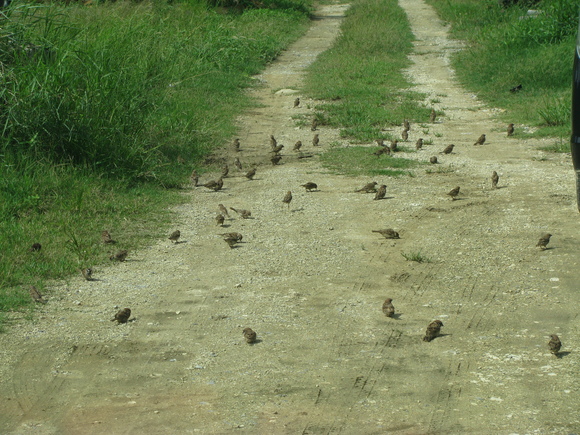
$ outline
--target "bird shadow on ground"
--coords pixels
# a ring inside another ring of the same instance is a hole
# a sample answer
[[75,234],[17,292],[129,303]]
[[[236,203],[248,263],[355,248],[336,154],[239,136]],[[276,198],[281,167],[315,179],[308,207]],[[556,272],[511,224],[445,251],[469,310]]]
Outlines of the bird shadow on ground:
[[556,357],[560,359],[572,353],[567,351],[566,351],[564,352],[558,352],[556,355]]
[[376,200],[382,200],[393,199],[396,197],[392,196],[386,196],[386,197],[378,199]]
[[300,208],[290,210],[290,212],[294,213],[295,212],[303,211],[306,210],[302,207]]

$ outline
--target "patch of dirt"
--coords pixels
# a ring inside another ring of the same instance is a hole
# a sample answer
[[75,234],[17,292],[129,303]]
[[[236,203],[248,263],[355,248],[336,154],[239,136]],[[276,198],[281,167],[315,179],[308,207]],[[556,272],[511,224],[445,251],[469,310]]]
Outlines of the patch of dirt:
[[[374,179],[387,187],[387,199],[374,201],[373,195],[353,192],[372,179],[337,176],[321,168],[317,157],[332,141],[349,145],[333,129],[319,128],[321,146],[312,147],[310,127],[296,127],[295,115],[311,116],[316,103],[302,96],[300,107],[293,108],[305,69],[336,38],[346,5],[321,6],[309,32],[265,71],[254,94],[262,105],[240,119],[241,151],[223,150],[229,162],[237,155],[245,167],[241,173],[234,168],[218,193],[199,186],[187,193],[191,201],[175,210],[175,227],[182,231],[181,243],[173,244],[161,233],[159,244],[129,255],[128,261],[95,271],[96,281],[86,282],[79,276],[61,284],[33,322],[15,320],[8,332],[0,337],[0,432],[8,434],[194,433],[325,434],[571,433],[580,431],[578,380],[578,213],[574,198],[574,178],[570,156],[539,152],[542,141],[506,137],[505,126],[494,121],[495,110],[485,106],[455,83],[448,56],[461,45],[451,39],[431,8],[421,0],[401,0],[417,37],[409,75],[418,91],[428,94],[426,103],[445,113],[430,125],[411,124],[410,145],[421,137],[434,143],[404,157],[425,161],[435,154],[441,163],[416,170],[416,177]],[[252,219],[241,219],[234,212],[221,229],[213,221],[219,205],[252,210]],[[271,133],[285,146],[280,166],[269,165]],[[443,320],[442,335],[429,343],[421,341],[427,326],[434,319]],[[123,306],[133,309],[133,321],[118,326],[108,320]],[[218,234],[233,231],[243,233],[243,242],[231,250]],[[561,359],[549,354],[547,342],[555,332],[563,341]],[[392,297],[398,315],[386,319],[380,308],[385,298]],[[392,227],[402,238],[388,241],[370,230]],[[257,331],[258,343],[246,345],[241,331],[248,326]],[[553,234],[548,250],[541,251],[534,246],[545,231]],[[299,139],[312,158],[300,159],[290,148]],[[406,261],[401,254],[418,253],[427,261],[422,263]],[[242,175],[253,164],[259,165],[253,182]],[[445,193],[460,185],[459,199],[453,202]],[[320,188],[309,193],[299,186],[311,180]],[[490,175],[497,170],[500,189],[491,189]],[[438,154],[450,142],[457,146],[451,155]],[[472,145],[482,132],[488,136],[484,146]],[[289,207],[281,201],[288,189],[294,195]]]

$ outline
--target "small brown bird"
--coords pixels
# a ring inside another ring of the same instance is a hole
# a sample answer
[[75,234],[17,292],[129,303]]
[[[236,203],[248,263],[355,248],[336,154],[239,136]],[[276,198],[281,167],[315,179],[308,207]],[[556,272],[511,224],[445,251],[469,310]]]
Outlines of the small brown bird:
[[231,249],[235,248],[238,242],[236,239],[229,237],[224,237],[223,241],[224,240],[227,243],[230,248]]
[[245,174],[245,176],[248,180],[252,180],[256,173],[256,169],[255,167],[253,168]]
[[284,145],[279,145],[275,147],[273,147],[271,152],[276,153],[274,154],[278,154],[284,147]]
[[388,147],[380,147],[379,149],[374,152],[372,154],[377,156],[377,158],[384,154],[390,154],[390,148]]
[[237,156],[234,160],[234,164],[238,170],[242,170],[242,166],[241,162]]
[[390,150],[392,152],[396,152],[397,150],[398,145],[398,141],[399,140],[395,139],[391,141]]
[[31,247],[30,247],[28,251],[31,252],[37,252],[41,250],[42,246],[40,243],[36,242],[37,243],[33,243]]
[[319,136],[319,134],[315,134],[312,140],[313,147],[314,146],[318,146],[320,141]]
[[180,231],[181,230],[175,230],[175,231],[171,233],[168,239],[177,244],[181,234]]
[[298,141],[294,144],[293,151],[300,151],[301,146],[302,148],[302,143],[300,140]]
[[392,298],[387,298],[384,302],[382,306],[382,310],[385,315],[386,316],[391,318],[394,317],[395,311],[395,309],[392,303]]
[[431,164],[437,164],[438,162],[438,160],[436,156],[434,156],[430,157],[430,160],[429,160]]
[[522,88],[522,84],[519,84],[519,85],[512,87],[510,90],[511,93],[515,93],[519,92]]
[[193,170],[190,176],[190,181],[193,186],[196,187],[198,186],[199,177],[197,171],[195,170]]
[[404,128],[406,131],[410,131],[411,127],[410,128],[410,124],[408,120],[404,120]]
[[270,135],[270,144],[272,149],[274,149],[277,145],[277,141],[273,135]]
[[127,323],[131,315],[131,309],[127,308],[123,308],[125,309],[120,310],[116,313],[114,317],[111,321],[116,321],[120,324],[123,323]]
[[311,131],[315,131],[317,130],[318,122],[318,121],[315,117],[312,121],[311,127]]
[[303,187],[309,192],[318,188],[317,184],[313,182],[308,182],[300,186]]
[[407,130],[403,130],[401,134],[402,139],[403,141],[407,141],[408,139],[408,134]]
[[454,144],[450,144],[440,153],[444,154],[448,154],[452,153],[454,148]]
[[222,168],[221,178],[226,178],[229,172],[229,167],[226,163]]
[[484,134],[482,134],[477,140],[474,144],[475,145],[483,145],[485,143],[486,139],[486,135]]
[[222,203],[218,204],[218,209],[219,209],[221,214],[228,217],[229,219],[229,213],[227,209]]
[[110,256],[109,259],[112,261],[116,261],[123,262],[125,261],[128,254],[128,251],[126,250],[120,250],[115,254]]
[[29,291],[29,293],[33,300],[38,303],[46,304],[47,300],[43,298],[43,297],[40,292],[39,292],[35,286],[30,286]]
[[287,204],[289,210],[290,203],[292,199],[292,195],[291,191],[288,191],[285,195],[283,199],[283,202]]
[[235,151],[239,151],[240,149],[240,143],[239,138],[235,138],[232,144],[232,148],[233,147]]
[[560,350],[562,345],[558,335],[554,334],[553,334],[549,337],[551,337],[550,341],[548,342],[548,346],[550,350],[550,352],[556,356],[558,356],[558,354]]
[[387,239],[399,239],[399,233],[390,228],[386,229],[376,230],[372,230],[372,232],[380,233],[383,236]]
[[373,181],[373,182],[368,183],[360,189],[356,190],[355,191],[355,192],[359,192],[372,193],[376,192],[376,186],[378,183]]
[[429,342],[433,340],[435,338],[440,335],[440,331],[442,326],[444,326],[442,322],[439,320],[435,320],[429,324],[426,330],[426,334],[423,339],[423,341]]
[[241,234],[237,232],[227,232],[229,233],[224,233],[220,234],[224,239],[227,238],[235,240],[236,242],[240,242],[243,238],[242,234]]
[[376,142],[378,146],[384,147],[385,146],[384,144],[384,140],[382,139],[376,139],[375,142]]
[[548,233],[546,233],[541,237],[536,245],[536,247],[540,247],[541,250],[546,250],[549,242],[552,235]]
[[375,195],[374,200],[380,200],[385,198],[386,192],[386,185],[381,185]]
[[223,186],[223,182],[222,178],[217,179],[219,180],[213,180],[209,181],[202,185],[202,186],[215,191],[220,191]]
[[299,106],[300,104],[300,98],[296,98],[294,101],[294,105],[293,107],[295,108]]
[[513,135],[515,130],[514,128],[514,124],[512,123],[510,123],[507,128],[507,135],[508,137]]
[[492,183],[492,187],[493,189],[497,189],[498,186],[499,176],[496,171],[493,171],[491,178]]
[[282,156],[277,154],[273,155],[270,160],[273,166],[278,165],[282,158]]
[[102,242],[105,244],[115,244],[116,242],[117,241],[113,240],[110,234],[107,230],[103,230],[105,231],[102,231],[101,236]]
[[81,268],[81,272],[83,277],[88,281],[92,281],[94,279],[92,278],[93,270],[90,268]]
[[240,215],[243,219],[247,219],[251,217],[251,211],[243,209],[236,209],[232,207],[229,208],[234,211]]
[[460,189],[459,185],[458,187],[457,187],[453,189],[449,192],[446,194],[448,195],[454,200],[456,199],[459,193]]
[[430,122],[433,123],[435,122],[436,118],[437,114],[436,116],[436,112],[432,107],[430,115]]
[[217,225],[222,226],[223,226],[225,219],[224,215],[220,213],[218,213],[215,218]]
[[416,143],[416,145],[415,145],[417,150],[418,150],[422,149],[423,145],[423,138],[419,138]]
[[243,331],[243,335],[246,342],[246,343],[251,344],[255,343],[257,338],[257,335],[255,331],[254,331],[250,328],[245,328]]

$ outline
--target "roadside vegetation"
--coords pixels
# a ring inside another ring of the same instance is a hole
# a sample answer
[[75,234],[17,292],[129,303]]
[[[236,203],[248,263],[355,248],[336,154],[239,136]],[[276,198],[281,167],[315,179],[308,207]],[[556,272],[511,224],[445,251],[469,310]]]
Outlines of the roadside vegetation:
[[[202,2],[120,2],[93,3],[89,6],[14,2],[0,17],[1,104],[0,127],[0,313],[30,307],[29,285],[42,289],[47,280],[80,275],[79,267],[97,267],[118,249],[132,250],[169,235],[169,206],[183,201],[179,191],[194,168],[202,173],[208,169],[203,160],[216,147],[228,142],[235,132],[235,117],[251,105],[243,89],[253,85],[251,78],[307,29],[309,4],[300,0],[259,3],[244,2],[209,4]],[[100,233],[107,229],[118,243],[112,247],[101,243]],[[35,242],[42,244],[40,251],[29,250]]]
[[[467,48],[457,53],[453,59],[453,65],[459,79],[465,87],[475,92],[485,101],[491,105],[505,109],[501,116],[502,120],[516,124],[515,134],[524,137],[532,134],[537,137],[555,136],[568,143],[570,134],[572,68],[578,22],[578,0],[560,0],[524,1],[502,8],[497,0],[427,0],[438,12],[441,18],[450,25],[452,37],[466,41]],[[535,128],[533,133],[525,132],[517,126],[524,124]],[[569,152],[569,146],[555,146],[554,150]]]

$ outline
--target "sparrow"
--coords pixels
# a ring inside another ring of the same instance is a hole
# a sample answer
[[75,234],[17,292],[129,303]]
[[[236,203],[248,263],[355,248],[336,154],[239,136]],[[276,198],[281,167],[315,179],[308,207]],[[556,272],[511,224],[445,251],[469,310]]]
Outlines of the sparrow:
[[235,248],[235,247],[238,242],[235,238],[228,237],[224,237],[224,239],[223,239],[228,245],[231,249]]
[[282,156],[277,154],[273,156],[272,156],[270,160],[273,166],[278,165],[278,164],[282,158]]
[[276,154],[278,154],[284,147],[284,145],[279,145],[277,146],[272,148],[272,152]]
[[229,168],[227,164],[225,164],[222,168],[221,178],[226,178],[229,172]]
[[276,147],[277,145],[277,141],[273,135],[270,135],[270,144],[272,149]]
[[179,230],[175,230],[175,231],[171,233],[168,239],[172,241],[176,244],[178,243],[178,239],[179,239],[181,234]]
[[389,147],[381,147],[373,153],[373,154],[377,156],[377,158],[384,154],[390,154],[390,150],[391,151]]
[[128,251],[126,250],[120,250],[115,254],[110,256],[109,259],[112,261],[118,261],[123,262],[125,261],[128,254]]
[[230,232],[228,233],[221,233],[220,235],[225,239],[232,239],[236,241],[236,242],[240,242],[243,238],[242,234],[235,232]]
[[293,106],[294,108],[299,106],[300,104],[300,98],[296,98],[294,101],[294,106]]
[[243,209],[236,209],[232,207],[229,208],[234,211],[240,215],[243,219],[248,219],[250,216],[251,218],[251,211]]
[[289,210],[290,203],[292,199],[292,195],[291,191],[288,191],[285,195],[283,199],[283,202],[287,204],[288,204],[288,208]]
[[378,146],[382,147],[386,146],[384,144],[384,140],[382,139],[376,139],[375,142],[376,142]]
[[408,139],[408,134],[407,130],[403,130],[401,134],[402,139],[403,141],[407,141]]
[[232,145],[235,151],[239,151],[240,149],[240,143],[239,138],[235,138],[232,144]]
[[407,132],[408,131],[411,129],[410,124],[408,120],[404,120],[404,128]]
[[374,200],[377,200],[384,199],[386,194],[386,185],[381,185],[375,195]]
[[492,184],[492,188],[497,189],[497,185],[499,180],[499,176],[496,171],[493,171],[491,178]]
[[93,280],[92,275],[93,272],[91,268],[82,268],[81,271],[83,277],[88,281],[92,281]]
[[221,214],[228,217],[228,218],[230,217],[227,209],[222,203],[218,204],[218,208]]
[[311,131],[315,131],[317,130],[318,122],[316,118],[312,120],[311,129]]
[[382,306],[382,310],[384,314],[388,317],[394,317],[395,309],[392,303],[392,298],[387,298],[384,302]]
[[438,162],[438,160],[436,156],[434,156],[430,157],[430,160],[429,160],[431,164],[437,164]]
[[423,341],[429,342],[433,340],[435,338],[440,335],[440,330],[442,326],[444,326],[442,322],[439,320],[435,320],[429,324],[426,330],[426,334],[424,338],[423,337]]
[[257,336],[256,332],[255,332],[250,328],[245,328],[243,331],[243,333],[246,343],[251,344],[255,343]]
[[548,342],[548,346],[550,350],[550,352],[556,356],[558,356],[558,354],[560,350],[562,345],[558,335],[554,334],[553,334],[549,337],[551,337],[550,341]]
[[222,213],[218,213],[215,218],[217,225],[222,226],[223,226],[225,219],[225,218]]
[[449,154],[452,153],[454,146],[454,144],[451,144],[447,146],[441,153],[445,154]]
[[312,140],[313,147],[314,146],[318,146],[319,144],[319,134],[315,134]]
[[234,160],[234,164],[238,170],[242,170],[242,165],[238,157],[237,156]]
[[127,308],[123,308],[125,309],[120,310],[116,313],[114,317],[111,321],[116,321],[119,323],[127,323],[131,315],[131,309]]
[[457,187],[453,189],[449,192],[446,194],[448,195],[454,200],[455,200],[459,193],[460,189],[459,185],[458,187]]
[[30,247],[28,251],[31,252],[37,252],[41,250],[42,246],[40,243],[36,242],[37,243],[33,243],[31,247]]
[[302,142],[300,140],[298,141],[294,144],[293,151],[299,151],[302,146]]
[[511,94],[512,93],[516,93],[522,89],[522,85],[520,84],[510,89]]
[[540,247],[541,250],[545,250],[546,249],[552,235],[548,233],[546,233],[541,237],[536,245],[536,247]]
[[256,168],[253,168],[245,174],[245,176],[247,179],[252,180],[256,173]]
[[482,134],[474,144],[475,145],[483,145],[485,143],[486,139],[486,135],[484,134]]
[[192,186],[196,187],[198,186],[198,182],[199,178],[198,174],[196,170],[193,170],[192,174],[190,176],[190,182],[194,185]]
[[300,186],[303,187],[308,191],[310,191],[309,192],[318,188],[317,184],[312,182],[308,182]]
[[47,300],[43,298],[43,297],[40,293],[35,286],[30,286],[29,291],[30,296],[32,297],[35,302],[45,304],[47,303]]
[[103,230],[101,234],[102,242],[105,244],[115,244],[116,242],[117,241],[113,240],[110,234],[107,230]]
[[371,193],[376,192],[376,186],[378,183],[373,181],[373,182],[368,183],[360,189],[354,191],[356,192],[360,192]]
[[215,191],[219,191],[223,186],[223,182],[222,178],[218,178],[220,179],[214,181],[214,180],[209,181],[206,183],[202,185],[202,186]]
[[387,239],[399,239],[399,233],[390,228],[386,229],[376,230],[372,230],[372,232],[380,233],[383,236]]
[[399,140],[395,139],[391,141],[390,150],[390,151],[394,152],[397,151],[398,141]]
[[436,112],[432,107],[430,115],[430,122],[433,123],[435,122],[436,118]]
[[515,130],[514,128],[514,124],[512,123],[510,123],[507,128],[507,135],[508,137],[513,135]]
[[416,148],[417,150],[422,149],[423,143],[423,138],[419,138],[416,143]]

